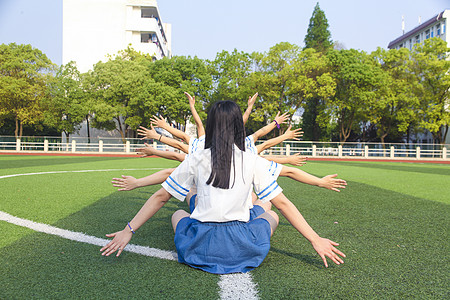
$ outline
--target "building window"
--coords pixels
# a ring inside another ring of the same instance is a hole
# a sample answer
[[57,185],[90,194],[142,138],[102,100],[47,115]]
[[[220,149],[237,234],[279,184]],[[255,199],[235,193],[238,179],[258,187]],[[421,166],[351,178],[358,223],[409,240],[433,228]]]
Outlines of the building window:
[[412,50],[412,39],[410,39],[409,42],[409,50]]
[[430,37],[430,30],[426,30],[425,33],[425,39],[429,39]]
[[415,43],[420,43],[420,35],[417,35],[415,38]]
[[151,34],[147,33],[141,33],[141,43],[150,43],[151,41]]
[[446,29],[446,25],[444,22],[442,25],[442,34],[445,34]]
[[433,27],[429,30],[431,30],[431,38],[435,37],[434,36],[434,27]]
[[441,26],[439,23],[436,27],[436,35],[439,36],[441,35]]

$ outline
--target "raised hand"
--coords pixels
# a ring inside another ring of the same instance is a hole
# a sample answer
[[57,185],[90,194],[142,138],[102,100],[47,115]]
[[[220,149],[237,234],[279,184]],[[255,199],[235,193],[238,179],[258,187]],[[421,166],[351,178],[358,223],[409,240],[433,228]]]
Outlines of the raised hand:
[[344,263],[344,262],[340,256],[345,257],[346,257],[344,253],[337,249],[335,246],[338,246],[339,244],[328,239],[319,237],[318,239],[312,242],[312,244],[315,250],[323,260],[325,267],[328,267],[328,265],[326,257],[330,258],[333,262],[339,265],[340,264]]
[[278,124],[281,124],[286,122],[286,120],[288,120],[290,116],[288,113],[285,113],[280,116],[280,112],[279,111],[274,119]]
[[164,118],[161,116],[157,117],[159,116],[154,115],[151,119],[151,124],[157,127],[164,128],[168,125]]
[[108,256],[112,254],[117,251],[118,251],[117,255],[115,256],[119,256],[122,252],[131,239],[133,234],[131,231],[125,229],[121,231],[120,231],[110,234],[106,234],[107,237],[113,237],[113,240],[99,250],[101,251],[103,256]]
[[328,175],[322,178],[321,177],[321,182],[318,186],[338,192],[340,192],[339,188],[340,189],[344,189],[345,188],[347,184],[345,180],[339,179],[335,177],[339,176],[336,174],[332,174],[334,175]]
[[300,153],[296,153],[296,154],[288,156],[287,158],[287,162],[292,165],[298,166],[302,166],[302,165],[306,164],[307,157],[301,156],[300,157]]
[[189,104],[192,106],[196,105],[195,104],[195,95],[193,98],[189,93],[185,92],[184,93],[187,97],[189,101]]
[[258,96],[258,93],[255,93],[251,98],[249,95],[248,103],[248,107],[252,108]]
[[138,135],[143,136],[141,139],[141,140],[148,139],[158,139],[160,136],[161,135],[157,133],[154,128],[152,124],[151,126],[151,129],[148,129],[142,126],[141,125],[139,129],[137,129]]
[[129,191],[139,187],[137,183],[137,179],[131,176],[125,176],[123,174],[121,178],[113,178],[113,179],[112,183],[114,187],[119,187],[118,191]]
[[292,128],[291,124],[288,129],[287,129],[283,135],[286,137],[286,140],[291,139],[295,140],[299,140],[299,138],[303,136],[303,131],[301,131],[301,128],[295,129],[296,130],[291,130],[291,126]]
[[136,151],[139,156],[140,154],[140,157],[144,157],[148,156],[155,155],[155,149],[153,147],[146,143],[144,143],[145,147],[143,148],[137,148]]

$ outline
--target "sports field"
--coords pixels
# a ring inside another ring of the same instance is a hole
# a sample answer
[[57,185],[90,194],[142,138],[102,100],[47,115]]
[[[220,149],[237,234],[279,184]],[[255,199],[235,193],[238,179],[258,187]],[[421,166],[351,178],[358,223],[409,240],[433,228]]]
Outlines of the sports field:
[[348,187],[340,193],[309,186],[284,178],[278,180],[286,195],[299,209],[311,225],[320,235],[341,243],[340,248],[347,256],[343,265],[337,266],[330,262],[330,268],[326,268],[307,240],[300,236],[283,217],[273,237],[271,250],[262,265],[250,273],[222,276],[209,274],[178,263],[174,260],[175,249],[170,221],[171,214],[179,208],[188,209],[186,204],[172,198],[148,223],[141,227],[130,243],[135,245],[118,257],[101,257],[98,244],[104,243],[105,234],[121,230],[159,186],[144,188],[127,192],[118,192],[110,183],[112,177],[123,175],[142,177],[164,168],[173,167],[179,163],[156,158],[81,157],[0,155],[0,299],[81,299],[88,298],[105,299],[203,299],[236,298],[285,299],[325,298],[334,299],[376,298],[391,299],[449,299],[450,165],[409,163],[320,161],[308,162],[302,169],[318,176],[337,173],[348,182]]

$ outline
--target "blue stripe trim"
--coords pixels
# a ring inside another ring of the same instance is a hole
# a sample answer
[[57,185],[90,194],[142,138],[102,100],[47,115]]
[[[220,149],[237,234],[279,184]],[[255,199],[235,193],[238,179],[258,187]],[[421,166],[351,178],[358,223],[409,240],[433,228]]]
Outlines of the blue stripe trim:
[[272,167],[274,162],[272,160],[269,168],[269,173],[272,169]]
[[277,184],[272,190],[265,195],[259,198],[261,199],[261,200],[269,195],[276,189],[280,186]]
[[166,180],[165,182],[169,185],[172,189],[180,194],[185,197],[188,195],[181,192],[178,190],[173,186]]
[[168,178],[172,180],[175,184],[185,191],[188,192],[190,191],[179,184],[170,176]]
[[264,190],[257,194],[258,196],[262,194],[263,193],[274,184],[276,184],[276,183],[275,179],[271,184],[264,189]]
[[273,175],[274,175],[277,169],[278,165],[279,164],[275,163],[275,168],[272,174]]

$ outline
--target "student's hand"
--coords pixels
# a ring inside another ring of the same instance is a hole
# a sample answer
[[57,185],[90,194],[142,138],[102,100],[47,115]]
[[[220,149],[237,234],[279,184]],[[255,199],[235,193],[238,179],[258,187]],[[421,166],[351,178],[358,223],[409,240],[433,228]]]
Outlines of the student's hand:
[[187,97],[189,101],[190,106],[194,106],[195,104],[195,95],[193,98],[189,93],[185,92],[184,93]]
[[157,127],[164,128],[168,125],[165,120],[162,116],[158,117],[155,114],[151,119],[151,124]]
[[256,93],[251,97],[249,97],[248,102],[248,108],[250,108],[250,110],[253,106],[258,96],[258,93]]
[[338,192],[340,192],[339,188],[342,189],[344,189],[347,184],[345,180],[335,178],[339,175],[335,174],[332,174],[334,175],[328,175],[322,178],[321,177],[321,182],[318,186]]
[[299,138],[303,136],[303,131],[301,131],[301,128],[295,129],[296,130],[291,130],[291,127],[293,126],[289,126],[289,127],[285,132],[283,135],[285,135],[286,139],[287,140],[291,139],[295,140],[299,140]]
[[124,229],[124,230],[110,234],[106,234],[107,237],[113,237],[113,240],[107,244],[107,245],[100,249],[100,253],[101,251],[103,256],[108,256],[112,254],[116,251],[118,251],[117,255],[115,256],[119,256],[122,252],[125,247],[129,242],[131,239],[133,234],[130,230]]
[[274,119],[279,125],[286,122],[286,120],[288,120],[290,116],[288,113],[285,113],[280,116],[280,112],[279,111]]
[[138,135],[143,136],[141,139],[141,140],[148,139],[158,139],[160,136],[161,135],[157,133],[154,128],[152,124],[151,126],[151,129],[148,129],[142,126],[141,125],[139,129],[137,129]]
[[145,147],[143,148],[137,148],[136,151],[139,156],[140,154],[140,157],[145,157],[150,156],[155,154],[154,148],[148,144],[146,143],[144,143]]
[[301,156],[300,157],[300,153],[295,153],[297,154],[291,155],[287,157],[288,161],[289,164],[297,166],[301,166],[305,164],[306,164],[307,157]]
[[118,191],[129,191],[139,187],[138,184],[137,179],[131,176],[126,176],[122,175],[122,178],[113,178],[113,179],[112,183],[114,187],[119,187]]
[[318,239],[312,242],[312,245],[317,253],[319,254],[322,259],[324,263],[325,267],[329,267],[327,262],[326,257],[330,258],[333,262],[339,265],[340,264],[344,263],[344,262],[340,256],[345,257],[346,257],[344,253],[338,250],[338,249],[334,247],[339,245],[339,244],[328,239],[323,238],[319,237]]

